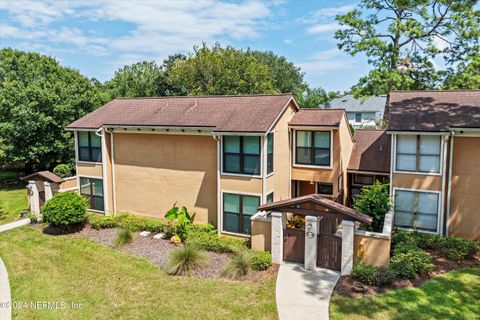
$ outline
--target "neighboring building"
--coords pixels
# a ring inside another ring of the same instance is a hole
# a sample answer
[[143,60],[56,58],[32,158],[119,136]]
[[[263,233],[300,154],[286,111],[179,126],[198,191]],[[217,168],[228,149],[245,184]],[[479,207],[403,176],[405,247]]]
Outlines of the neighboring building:
[[261,204],[290,198],[296,195],[319,193],[342,204],[346,199],[346,171],[353,143],[344,110],[300,109],[291,94],[272,95],[187,97],[179,97],[116,99],[69,125],[67,129],[75,132],[76,141],[77,173],[79,181],[79,192],[89,198],[91,210],[107,214],[124,212],[160,218],[175,202],[196,212],[196,221],[200,223],[212,223],[223,233],[248,236],[251,231],[251,218]]
[[357,129],[354,136],[355,142],[348,166],[348,189],[349,193],[348,198],[351,204],[353,202],[353,198],[360,193],[361,188],[366,185],[372,185],[375,181],[388,182],[390,173],[390,167],[391,137],[387,134],[385,130]]
[[414,229],[418,231],[479,239],[480,233],[480,90],[470,91],[425,91],[391,92],[389,96],[388,113],[388,133],[392,136],[391,191],[393,196],[395,213],[394,223],[397,228]]
[[347,95],[335,99],[323,105],[323,108],[327,109],[332,108],[338,108],[345,109],[349,123],[356,129],[359,128],[375,128],[378,122],[383,119],[387,96],[385,95],[361,98],[356,98],[352,95]]

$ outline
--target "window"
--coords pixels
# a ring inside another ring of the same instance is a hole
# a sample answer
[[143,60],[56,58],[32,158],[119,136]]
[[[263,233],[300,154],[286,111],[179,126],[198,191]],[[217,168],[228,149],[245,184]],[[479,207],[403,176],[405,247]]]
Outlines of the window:
[[230,173],[234,173],[256,175],[260,175],[260,137],[256,136],[225,136],[223,139],[223,172]]
[[272,203],[274,198],[274,192],[272,192],[268,194],[266,198],[266,203]]
[[330,156],[331,152],[330,137],[330,132],[308,131],[296,131],[296,164],[302,164],[322,166],[330,166]]
[[79,131],[78,134],[78,157],[80,161],[97,162],[102,162],[101,153],[101,138],[93,132]]
[[437,228],[438,204],[439,197],[438,193],[420,192],[400,190],[396,190],[395,193],[394,213],[395,226],[400,227],[436,232]]
[[353,184],[356,185],[372,185],[374,181],[374,176],[370,175],[356,174],[354,174],[353,180]]
[[421,172],[430,173],[439,173],[440,167],[441,136],[405,135],[400,135],[397,137],[396,152],[396,170],[399,171]]
[[317,186],[317,193],[324,195],[329,195],[329,196],[333,195],[333,186],[332,184],[324,183],[318,183]]
[[87,197],[89,203],[90,209],[92,209],[100,211],[104,211],[103,183],[103,179],[96,179],[90,178],[80,177],[80,194]]
[[355,113],[355,122],[358,123],[362,123],[362,113]]
[[273,133],[269,133],[267,136],[267,174],[269,174],[273,172],[274,167],[274,157],[273,153],[274,141]]
[[223,209],[224,213],[223,220],[223,230],[236,233],[249,234],[251,233],[251,222],[250,218],[256,213],[260,203],[260,197],[254,196],[243,195],[224,193],[223,196]]

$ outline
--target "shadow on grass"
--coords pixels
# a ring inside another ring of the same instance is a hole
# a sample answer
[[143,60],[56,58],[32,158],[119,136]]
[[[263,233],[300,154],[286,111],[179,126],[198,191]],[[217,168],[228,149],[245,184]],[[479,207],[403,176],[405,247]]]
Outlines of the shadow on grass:
[[390,315],[389,319],[397,320],[414,319],[465,319],[470,318],[465,314],[471,314],[474,318],[480,314],[480,268],[468,268],[463,270],[454,271],[432,279],[426,282],[418,288],[400,289],[396,290],[374,297],[362,299],[341,298],[335,299],[335,313],[341,313],[347,318],[355,316],[363,316],[367,318],[384,318],[383,314],[387,313]]

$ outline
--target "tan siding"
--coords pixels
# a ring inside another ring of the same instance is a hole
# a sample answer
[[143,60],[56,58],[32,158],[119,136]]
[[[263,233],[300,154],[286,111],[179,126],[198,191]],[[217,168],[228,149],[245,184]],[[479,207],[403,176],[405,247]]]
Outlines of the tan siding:
[[184,206],[197,213],[195,222],[204,223],[210,222],[216,225],[216,143],[211,136],[168,135],[152,134],[131,134],[115,133],[115,159],[117,212],[125,211],[160,218],[176,201],[180,206]]
[[399,188],[414,189],[425,190],[442,191],[442,176],[436,176],[415,174],[393,173],[393,179],[392,184],[394,188]]
[[[353,147],[353,142],[351,133],[348,122],[346,117],[342,117],[342,120],[339,127],[340,149],[340,171],[339,175],[343,175],[343,184],[342,188],[343,192],[343,201],[346,201],[347,197],[347,191],[346,193],[347,185],[347,170],[349,162]],[[335,191],[338,192],[338,189]]]
[[220,178],[220,184],[222,192],[234,192],[247,193],[262,194],[262,179],[260,178],[243,177],[239,176],[234,176],[222,175]]
[[97,177],[101,178],[102,176],[102,165],[100,164],[91,163],[83,162],[78,162],[77,165],[77,175],[80,176],[84,176]]
[[376,238],[368,236],[355,234],[354,239],[354,256],[358,258],[360,262],[371,264],[379,266],[388,266],[390,258],[390,240],[382,238]]
[[456,236],[462,236],[475,239],[480,239],[480,167],[479,163],[480,153],[480,138],[466,137],[454,137],[454,148],[452,172],[452,177],[451,208],[449,220],[449,235]]

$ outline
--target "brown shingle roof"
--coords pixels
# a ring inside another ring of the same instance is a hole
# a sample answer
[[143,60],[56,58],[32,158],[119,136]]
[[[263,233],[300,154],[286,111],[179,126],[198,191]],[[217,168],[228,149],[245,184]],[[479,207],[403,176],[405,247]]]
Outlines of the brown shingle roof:
[[306,108],[304,109],[300,109],[293,117],[289,124],[293,126],[331,126],[335,127],[340,125],[341,120],[345,113],[345,109],[326,109],[314,108],[310,109]]
[[104,126],[154,126],[177,127],[195,127],[209,128],[219,132],[266,132],[274,122],[285,106],[292,98],[292,94],[274,94],[270,95],[228,96],[204,96],[172,97],[115,99],[66,127],[69,129],[82,128],[94,129]]
[[30,180],[41,181],[46,181],[55,183],[59,183],[63,181],[63,179],[55,174],[49,171],[41,171],[33,173],[21,178],[22,180],[26,181]]
[[288,207],[292,208],[299,204],[312,203],[320,205],[331,210],[348,216],[352,218],[352,220],[359,221],[364,223],[371,224],[373,218],[369,216],[356,211],[355,210],[341,204],[317,194],[311,194],[307,195],[285,200],[278,201],[261,205],[258,209],[264,211],[281,210],[283,209],[288,212]]
[[387,106],[388,114],[388,130],[393,131],[447,131],[451,128],[480,128],[480,90],[458,90],[456,91],[419,91],[391,92],[389,96],[389,102]]
[[355,141],[348,167],[348,170],[357,171],[388,173],[390,172],[391,142],[391,136],[387,134],[385,130],[373,130],[359,129],[355,131],[354,137]]

